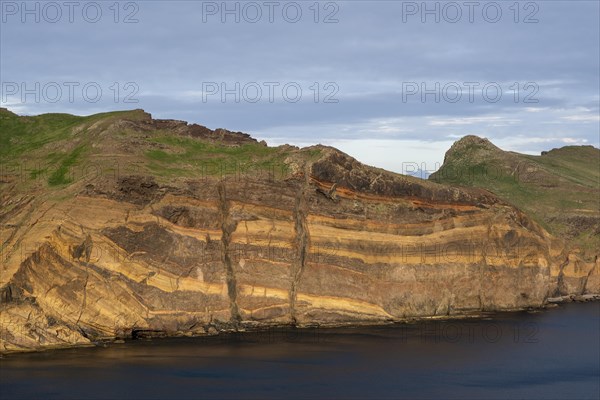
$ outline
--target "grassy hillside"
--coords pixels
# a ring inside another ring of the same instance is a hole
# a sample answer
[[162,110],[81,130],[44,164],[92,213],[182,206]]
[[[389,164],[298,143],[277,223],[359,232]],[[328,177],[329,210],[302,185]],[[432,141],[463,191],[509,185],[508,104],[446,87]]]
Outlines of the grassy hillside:
[[[153,175],[157,180],[167,183],[174,179],[198,178],[204,176],[231,176],[268,174],[281,179],[295,172],[302,159],[318,159],[322,154],[322,147],[299,149],[289,146],[269,147],[241,133],[209,129],[180,121],[156,120],[142,110],[122,111],[83,116],[64,114],[47,114],[23,117],[0,107],[0,182],[11,183],[12,190],[25,194],[44,193],[49,189],[64,197],[74,183],[83,184],[99,176],[112,177],[134,174]],[[428,179],[442,183],[485,188],[530,214],[553,234],[567,238],[590,254],[598,253],[600,234],[600,150],[590,146],[570,146],[550,151],[538,157],[503,151],[484,139],[468,136],[455,143],[447,153],[443,167]]]
[[[291,151],[289,146],[269,147],[239,133],[222,130],[213,131],[197,125],[189,125],[182,121],[154,120],[142,110],[122,111],[97,114],[89,116],[77,116],[66,114],[44,114],[36,116],[19,116],[4,108],[0,108],[0,176],[16,176],[23,191],[33,186],[61,189],[68,185],[100,174],[110,176],[139,173],[153,175],[160,180],[208,175],[233,175],[259,173],[286,174],[284,161]],[[305,151],[307,157],[315,156],[314,149]]]
[[569,146],[549,151],[537,156],[516,153],[501,150],[486,139],[468,135],[454,144],[447,152],[442,167],[428,178],[436,182],[485,188],[530,214],[540,223],[553,234],[563,237],[582,249],[588,255],[597,254],[600,247],[600,150],[592,146]]

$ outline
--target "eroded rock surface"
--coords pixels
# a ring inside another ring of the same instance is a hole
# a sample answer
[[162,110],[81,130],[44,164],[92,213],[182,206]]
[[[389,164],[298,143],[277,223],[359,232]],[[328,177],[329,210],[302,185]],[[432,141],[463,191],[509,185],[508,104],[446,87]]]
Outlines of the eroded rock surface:
[[[206,333],[279,324],[320,325],[379,323],[424,317],[444,317],[498,310],[512,310],[542,306],[551,295],[600,293],[600,264],[582,261],[566,252],[560,242],[520,211],[483,189],[461,189],[395,174],[367,166],[334,149],[321,146],[309,149],[284,148],[285,175],[259,174],[164,178],[142,170],[141,174],[90,177],[53,190],[39,185],[25,193],[13,175],[5,174],[2,181],[2,257],[0,284],[1,352],[88,344],[101,339]],[[213,135],[180,122],[143,120],[118,122],[143,135],[156,129],[172,129],[174,135]],[[229,146],[238,146],[245,135],[223,133]]]

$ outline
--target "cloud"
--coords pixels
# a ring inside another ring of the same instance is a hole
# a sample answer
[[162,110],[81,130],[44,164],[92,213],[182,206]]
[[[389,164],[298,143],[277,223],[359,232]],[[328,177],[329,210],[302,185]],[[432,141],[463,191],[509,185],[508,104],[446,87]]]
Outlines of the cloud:
[[[73,102],[21,101],[18,94],[1,103],[19,113],[66,112],[85,114],[116,109],[144,108],[156,117],[187,120],[215,128],[220,127],[248,132],[271,143],[282,141],[298,144],[328,143],[339,145],[361,159],[395,168],[392,155],[410,148],[408,155],[434,162],[441,161],[450,142],[467,134],[478,134],[514,150],[538,151],[568,142],[598,144],[600,133],[598,129],[600,48],[597,2],[578,2],[577,7],[565,2],[540,2],[539,23],[515,23],[508,8],[499,23],[491,24],[483,20],[421,23],[419,16],[402,23],[402,2],[336,2],[338,23],[322,23],[327,10],[322,9],[316,24],[309,3],[301,3],[304,18],[297,23],[287,23],[278,13],[275,21],[221,23],[220,14],[203,21],[203,2],[177,2],[155,1],[138,3],[137,23],[114,23],[110,9],[104,10],[107,17],[95,25],[83,21],[51,23],[22,23],[18,16],[2,24],[0,68],[3,82],[98,82],[105,92],[99,102],[86,102],[80,95]],[[206,82],[224,83],[230,87],[256,82],[298,83],[304,92],[301,101],[290,103],[279,93],[272,103],[264,97],[258,102],[223,100],[219,94],[206,98],[202,85]],[[414,82],[427,88],[465,82],[496,83],[502,88],[502,96],[497,102],[485,101],[479,88],[472,103],[466,91],[456,104],[444,99],[443,93],[422,97],[420,92],[404,100],[403,83]],[[124,103],[124,84],[134,82],[140,90],[135,94],[136,103]],[[337,84],[336,103],[325,103],[323,98],[332,92],[324,87],[329,82]],[[116,82],[120,90],[116,102],[111,89]]]
[[596,122],[600,121],[600,115],[595,114],[597,115],[587,114],[588,115],[582,114],[584,115],[572,115],[561,117],[561,118],[569,121],[584,122]]
[[[428,122],[428,125],[435,126],[462,125],[470,125],[495,122],[496,124],[492,124],[491,126],[507,126],[521,122],[517,119],[513,119],[501,116],[483,116],[481,117],[465,117],[459,118],[439,119]],[[497,122],[502,122],[498,125]]]

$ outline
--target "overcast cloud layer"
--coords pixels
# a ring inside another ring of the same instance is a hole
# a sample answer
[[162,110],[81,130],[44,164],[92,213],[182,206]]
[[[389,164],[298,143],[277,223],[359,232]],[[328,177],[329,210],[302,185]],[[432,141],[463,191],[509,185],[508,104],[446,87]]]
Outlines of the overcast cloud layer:
[[[467,134],[485,136],[504,149],[530,153],[571,144],[600,145],[599,90],[599,1],[483,2],[403,2],[381,1],[323,2],[193,2],[142,1],[134,2],[77,2],[69,6],[62,2],[2,2],[0,66],[2,89],[1,105],[23,115],[61,111],[84,115],[118,109],[143,108],[157,118],[181,119],[215,128],[245,131],[272,144],[290,143],[300,145],[322,143],[336,146],[364,162],[401,172],[403,162],[425,163],[424,168],[434,170],[453,141]],[[422,13],[425,6],[434,13]]]

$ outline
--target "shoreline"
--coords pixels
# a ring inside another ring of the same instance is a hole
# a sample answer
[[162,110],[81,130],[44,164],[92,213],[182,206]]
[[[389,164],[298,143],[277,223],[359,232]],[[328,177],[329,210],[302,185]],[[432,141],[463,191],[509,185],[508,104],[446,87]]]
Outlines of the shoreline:
[[574,302],[587,302],[600,301],[600,294],[586,294],[582,295],[568,295],[555,297],[551,298],[547,298],[546,301],[549,304],[558,304]]
[[600,294],[588,294],[584,295],[568,295],[550,298],[540,307],[533,307],[514,309],[507,309],[492,311],[479,311],[465,314],[413,317],[398,320],[380,321],[356,321],[345,323],[323,323],[301,324],[294,325],[290,324],[268,324],[251,321],[242,322],[240,327],[219,330],[215,329],[207,329],[206,333],[176,332],[169,334],[163,331],[138,331],[132,337],[124,338],[116,337],[100,339],[87,344],[41,347],[33,349],[13,350],[0,352],[0,359],[10,355],[39,353],[72,349],[97,347],[104,348],[114,344],[121,344],[129,342],[145,342],[162,339],[185,338],[211,338],[234,334],[267,333],[274,329],[291,332],[295,330],[326,329],[345,328],[374,327],[398,325],[413,325],[421,323],[466,320],[489,320],[496,316],[524,312],[535,313],[556,308],[562,304],[577,303],[600,303]]

